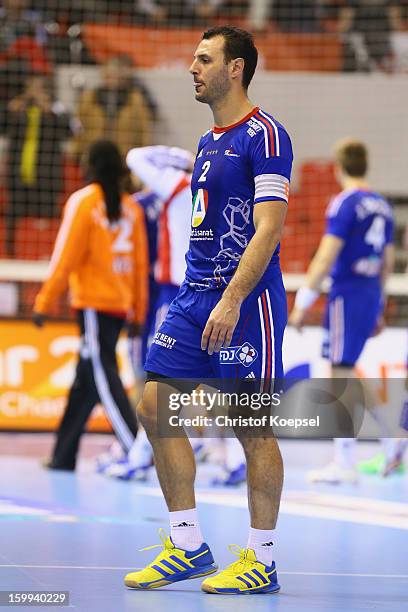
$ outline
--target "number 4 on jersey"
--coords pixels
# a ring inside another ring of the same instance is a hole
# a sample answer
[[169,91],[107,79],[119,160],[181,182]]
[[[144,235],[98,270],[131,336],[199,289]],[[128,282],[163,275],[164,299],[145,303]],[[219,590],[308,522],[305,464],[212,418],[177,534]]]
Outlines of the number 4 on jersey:
[[374,218],[370,226],[365,235],[365,243],[371,245],[376,252],[381,252],[383,248],[385,241],[385,221],[384,217],[378,215],[374,217]]

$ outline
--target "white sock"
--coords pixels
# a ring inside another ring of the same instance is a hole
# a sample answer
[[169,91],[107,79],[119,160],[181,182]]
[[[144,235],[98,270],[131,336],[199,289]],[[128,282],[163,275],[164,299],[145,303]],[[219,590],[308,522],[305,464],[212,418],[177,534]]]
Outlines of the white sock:
[[200,527],[196,508],[171,512],[169,512],[170,518],[171,538],[176,547],[186,550],[191,551],[197,550],[203,542],[203,538]]
[[397,457],[399,457],[402,459],[405,452],[408,447],[408,438],[401,438],[397,440],[398,444],[397,449]]
[[386,409],[382,406],[376,406],[370,410],[370,414],[377,424],[381,435],[381,442],[386,461],[387,462],[393,460],[396,454],[397,447],[395,439],[389,437],[390,435],[390,428],[385,417],[385,413]]
[[255,553],[257,560],[269,567],[272,563],[273,557],[273,542],[275,530],[263,530],[250,527],[247,548],[252,549]]
[[140,428],[137,436],[129,452],[128,456],[128,460],[131,465],[136,467],[146,465],[151,463],[153,455],[153,451],[144,429]]
[[349,470],[354,468],[355,464],[355,452],[356,440],[353,438],[334,438],[334,459],[336,464],[343,469]]
[[386,463],[394,460],[397,455],[398,448],[399,444],[398,445],[399,440],[396,438],[381,438],[381,443],[385,457]]
[[232,471],[238,468],[242,464],[246,462],[245,455],[241,443],[234,436],[233,438],[225,438],[225,465],[228,471]]

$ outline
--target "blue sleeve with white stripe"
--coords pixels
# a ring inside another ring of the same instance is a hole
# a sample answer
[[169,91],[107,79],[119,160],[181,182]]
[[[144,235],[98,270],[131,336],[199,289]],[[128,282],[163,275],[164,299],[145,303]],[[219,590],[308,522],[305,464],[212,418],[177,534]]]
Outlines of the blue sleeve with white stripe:
[[281,200],[288,202],[290,181],[293,159],[292,145],[288,134],[280,125],[273,133],[273,143],[268,142],[271,137],[270,133],[258,132],[251,142],[251,148],[250,155],[255,185],[255,191],[254,204],[266,201],[276,201]]
[[329,205],[327,211],[326,234],[334,235],[344,240],[346,240],[350,233],[355,217],[355,206],[354,208],[352,197],[345,198],[340,195],[333,199]]

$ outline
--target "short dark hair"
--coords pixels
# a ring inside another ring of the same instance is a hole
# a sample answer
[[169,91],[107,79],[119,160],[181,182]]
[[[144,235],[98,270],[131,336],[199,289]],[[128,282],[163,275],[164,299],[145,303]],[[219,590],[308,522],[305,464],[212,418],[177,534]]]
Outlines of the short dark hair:
[[236,58],[244,58],[244,65],[242,83],[244,88],[247,89],[254,75],[257,64],[258,56],[258,52],[255,46],[253,37],[251,33],[245,30],[231,26],[216,26],[205,31],[201,38],[207,40],[221,35],[224,39],[224,54],[225,62],[227,63]]
[[336,160],[346,174],[355,178],[360,178],[366,175],[368,167],[368,153],[366,145],[362,142],[353,138],[348,138],[338,142],[335,146],[335,154]]

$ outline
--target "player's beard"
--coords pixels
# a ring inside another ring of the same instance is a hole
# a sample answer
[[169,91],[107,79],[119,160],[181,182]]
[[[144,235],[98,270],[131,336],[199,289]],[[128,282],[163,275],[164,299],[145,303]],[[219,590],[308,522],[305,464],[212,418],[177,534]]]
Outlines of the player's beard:
[[229,80],[227,66],[225,69],[221,70],[217,75],[212,78],[211,82],[205,84],[204,92],[200,96],[200,92],[196,94],[196,100],[200,102],[209,104],[210,106],[214,106],[228,94],[231,88],[231,84]]

